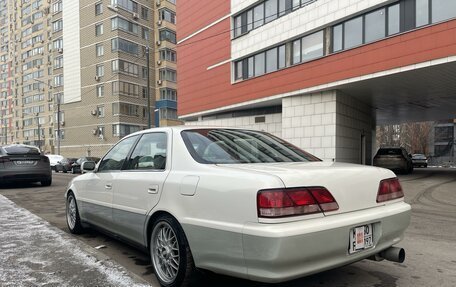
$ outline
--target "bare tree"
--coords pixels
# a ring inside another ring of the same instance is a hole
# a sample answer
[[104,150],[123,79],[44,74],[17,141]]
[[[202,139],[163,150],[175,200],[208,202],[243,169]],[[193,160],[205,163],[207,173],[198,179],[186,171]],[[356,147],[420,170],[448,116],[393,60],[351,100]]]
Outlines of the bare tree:
[[397,147],[401,146],[407,149],[411,153],[418,153],[429,154],[429,138],[433,126],[432,122],[418,122],[414,123],[408,123],[397,125],[385,125],[377,126],[377,146],[382,147]]

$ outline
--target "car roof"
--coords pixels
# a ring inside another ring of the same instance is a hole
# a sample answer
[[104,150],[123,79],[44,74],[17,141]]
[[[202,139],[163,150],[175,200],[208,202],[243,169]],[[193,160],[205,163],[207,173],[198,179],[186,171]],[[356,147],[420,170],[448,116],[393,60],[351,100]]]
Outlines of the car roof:
[[218,126],[213,126],[191,125],[177,125],[179,126],[165,127],[157,127],[149,129],[138,131],[134,133],[128,135],[125,137],[129,137],[132,136],[149,132],[165,132],[174,131],[179,132],[187,130],[208,129],[221,129],[242,130],[253,130],[255,129],[245,128],[226,127]]

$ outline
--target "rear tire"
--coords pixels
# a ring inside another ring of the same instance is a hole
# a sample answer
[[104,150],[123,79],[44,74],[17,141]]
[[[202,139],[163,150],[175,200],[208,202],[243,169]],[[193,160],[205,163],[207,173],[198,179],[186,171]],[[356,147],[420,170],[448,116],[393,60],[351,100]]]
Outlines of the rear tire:
[[76,200],[74,195],[71,191],[67,196],[66,205],[66,219],[68,228],[71,233],[75,234],[79,234],[83,233],[84,229],[82,226],[81,221],[79,216],[79,212]]
[[40,182],[42,186],[50,186],[52,183],[52,178],[47,178],[49,179],[43,180]]
[[162,215],[154,223],[152,230],[150,242],[150,249],[151,259],[155,275],[162,286],[168,287],[187,286],[196,279],[197,271],[195,267],[191,251],[184,233],[180,225],[174,218],[169,215]]

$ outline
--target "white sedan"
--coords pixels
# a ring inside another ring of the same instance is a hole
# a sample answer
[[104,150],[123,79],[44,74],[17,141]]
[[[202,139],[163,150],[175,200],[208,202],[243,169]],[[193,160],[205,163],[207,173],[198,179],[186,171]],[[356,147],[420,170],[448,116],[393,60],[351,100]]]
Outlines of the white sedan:
[[381,168],[341,163],[325,162],[276,137],[263,132],[242,129],[195,127],[170,127],[146,130],[129,135],[117,143],[95,167],[95,162],[85,162],[82,167],[86,171],[91,171],[72,180],[66,193],[66,210],[68,227],[72,233],[81,233],[87,226],[100,228],[150,252],[154,272],[162,286],[184,286],[193,278],[198,269],[264,282],[281,282],[319,272],[368,258],[378,260],[386,259],[402,263],[405,257],[404,249],[393,246],[402,240],[404,232],[410,221],[410,206],[404,202],[401,185],[393,172]]

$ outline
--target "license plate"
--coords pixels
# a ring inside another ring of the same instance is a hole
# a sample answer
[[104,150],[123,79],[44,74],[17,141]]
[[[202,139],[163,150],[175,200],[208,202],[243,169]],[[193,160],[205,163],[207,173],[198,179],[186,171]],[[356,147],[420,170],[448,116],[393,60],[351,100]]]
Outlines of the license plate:
[[18,160],[20,161],[15,161],[15,164],[18,165],[23,166],[32,165],[36,164],[36,161],[26,160]]
[[372,247],[373,245],[373,231],[372,224],[367,224],[369,225],[365,225],[357,227],[356,227],[350,230],[350,239],[349,252],[350,254],[358,252]]

